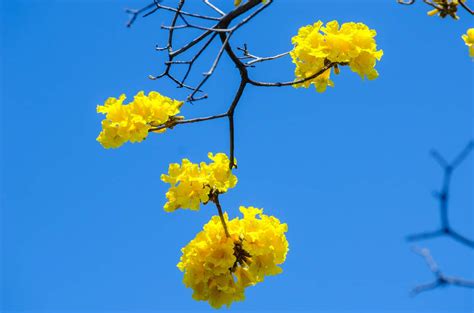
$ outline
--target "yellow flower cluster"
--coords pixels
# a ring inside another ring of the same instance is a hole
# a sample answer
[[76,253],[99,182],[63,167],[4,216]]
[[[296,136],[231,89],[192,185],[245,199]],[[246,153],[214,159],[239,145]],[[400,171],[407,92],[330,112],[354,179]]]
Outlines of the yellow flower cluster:
[[446,16],[450,16],[455,19],[460,19],[457,15],[458,6],[460,2],[465,2],[465,0],[432,0],[430,4],[436,8],[432,10],[427,13],[429,16],[439,15],[441,18],[445,18]]
[[[113,97],[108,98],[103,105],[97,105],[97,112],[105,115],[105,118],[102,122],[102,130],[97,139],[104,148],[118,148],[126,142],[140,142],[146,138],[150,130],[154,127],[168,123],[182,118],[177,116],[183,103],[164,96],[156,92],[150,92],[147,97],[142,90],[134,97],[133,101],[127,104],[123,104],[126,97],[123,93],[118,99]],[[155,132],[163,132],[167,129],[164,128]]]
[[201,203],[208,203],[211,192],[225,193],[229,189],[235,187],[237,180],[237,176],[233,175],[230,166],[230,161],[226,154],[222,153],[213,154],[209,152],[208,156],[212,161],[209,165],[202,161],[199,165],[191,162],[187,159],[182,159],[182,164],[174,163],[169,165],[168,175],[162,174],[161,180],[172,185],[166,194],[168,202],[164,205],[164,211],[171,212],[179,208],[195,210],[199,210]]
[[243,215],[242,219],[236,218],[229,221],[226,213],[224,216],[231,236],[227,238],[218,216],[214,216],[188,245],[183,248],[181,259],[177,266],[184,274],[183,282],[188,287],[193,289],[193,299],[207,301],[215,308],[219,308],[224,305],[229,306],[233,301],[243,301],[245,288],[263,281],[265,276],[280,274],[283,270],[278,266],[285,261],[288,250],[288,242],[285,235],[287,231],[287,224],[281,223],[277,218],[263,214],[263,210],[252,207],[240,207],[240,211]]
[[474,58],[474,28],[469,28],[471,29],[468,29],[466,34],[462,35],[462,38],[467,46],[469,47],[469,56],[473,58]]
[[[368,28],[364,23],[343,23],[340,28],[338,21],[332,21],[323,26],[323,22],[319,21],[314,24],[300,28],[297,35],[292,38],[292,42],[295,46],[294,50],[290,53],[293,61],[296,65],[295,74],[297,80],[306,79],[321,71],[326,65],[335,64],[335,69],[336,75],[339,71],[338,65],[348,65],[352,71],[358,73],[362,78],[367,77],[370,81],[378,77],[378,73],[375,69],[376,61],[381,59],[384,51],[378,49],[375,41],[376,31]],[[330,68],[320,75],[294,86],[297,87],[308,87],[312,84],[314,84],[318,92],[324,92],[328,86],[335,86],[330,79]]]

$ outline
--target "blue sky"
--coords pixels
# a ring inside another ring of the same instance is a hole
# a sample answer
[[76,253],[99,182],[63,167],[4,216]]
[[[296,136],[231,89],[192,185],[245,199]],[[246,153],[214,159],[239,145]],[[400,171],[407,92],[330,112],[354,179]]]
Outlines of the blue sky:
[[[251,51],[264,56],[291,50],[290,39],[300,26],[320,20],[361,21],[378,31],[377,42],[386,53],[377,67],[381,76],[375,81],[364,81],[346,68],[334,79],[337,86],[320,95],[313,90],[248,88],[236,112],[236,153],[239,163],[237,187],[220,199],[231,216],[237,215],[239,205],[256,206],[288,223],[290,249],[283,273],[247,290],[247,300],[230,307],[233,312],[279,311],[284,312],[473,312],[473,291],[448,287],[410,298],[408,293],[413,286],[433,279],[422,260],[410,251],[410,245],[404,241],[405,235],[438,227],[437,204],[430,193],[439,186],[442,172],[427,153],[433,147],[452,158],[473,136],[473,64],[460,37],[472,23],[472,17],[462,13],[459,22],[426,16],[427,7],[421,3],[408,8],[391,1],[336,1],[278,0],[234,37],[233,46],[248,43]],[[182,285],[182,274],[176,267],[181,249],[216,211],[208,205],[199,212],[181,211],[169,215],[162,210],[167,186],[158,179],[170,164],[186,157],[196,162],[206,160],[207,152],[228,151],[227,125],[224,120],[177,127],[165,135],[153,135],[141,144],[128,144],[117,150],[104,150],[95,140],[100,128],[101,118],[94,109],[109,96],[155,90],[179,99],[187,94],[166,81],[148,81],[147,75],[160,73],[166,56],[154,51],[155,44],[164,44],[166,37],[158,27],[169,22],[171,16],[163,12],[138,21],[132,29],[125,28],[124,8],[145,6],[148,1],[4,0],[1,11],[1,178],[2,235],[1,307],[4,312],[117,312],[213,311],[207,303],[191,300],[191,291]],[[184,108],[184,116],[195,117],[224,112],[238,84],[238,73],[226,57],[206,87],[210,99]],[[473,238],[473,157],[456,172],[453,184],[451,220],[457,230]],[[418,243],[429,248],[447,274],[474,278],[472,251],[446,238]],[[252,74],[263,80],[292,80],[293,68],[289,58],[252,68]],[[202,66],[196,67],[195,80],[210,64],[214,52],[204,56]],[[188,10],[200,10],[201,1],[189,1]],[[215,0],[223,7],[232,7],[226,0]],[[190,39],[185,32],[181,40]]]

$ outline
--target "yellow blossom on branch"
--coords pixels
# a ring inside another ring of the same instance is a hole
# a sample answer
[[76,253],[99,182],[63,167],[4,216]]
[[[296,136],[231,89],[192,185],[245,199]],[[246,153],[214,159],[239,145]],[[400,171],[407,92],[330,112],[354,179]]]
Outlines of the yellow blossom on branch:
[[244,292],[246,288],[263,281],[265,276],[276,275],[282,272],[280,265],[285,261],[288,250],[288,242],[285,235],[287,231],[287,224],[281,223],[277,218],[263,214],[263,210],[252,207],[239,207],[244,218],[236,218],[229,221],[226,213],[223,215],[229,229],[230,237],[227,237],[220,221],[219,216],[215,216],[205,225],[200,233],[182,249],[182,256],[177,266],[184,274],[183,283],[188,287],[193,289],[193,298],[197,300],[208,301],[211,306],[218,308],[224,305],[230,306],[231,302],[245,300]]
[[[335,65],[335,74],[339,73],[339,66],[348,65],[352,71],[357,73],[363,78],[367,78],[372,80],[378,77],[378,73],[375,69],[376,61],[380,60],[383,54],[383,50],[377,50],[377,45],[375,39],[376,31],[361,23],[344,23],[340,27],[338,21],[332,21],[323,26],[323,22],[319,21],[312,25],[305,26],[299,29],[298,34],[292,38],[292,42],[295,46],[293,51],[290,54],[296,67],[295,72],[296,80],[305,79],[314,75],[330,64]],[[324,92],[328,86],[334,87],[334,83],[330,80],[331,67],[320,75],[295,86],[296,87],[308,87],[312,84],[315,86],[318,92]]]
[[167,202],[164,207],[164,211],[171,212],[179,208],[195,210],[199,210],[201,202],[205,204],[209,201],[210,194],[214,192],[221,193],[225,193],[229,189],[235,187],[237,180],[237,176],[233,175],[230,166],[230,161],[226,154],[222,153],[213,154],[209,152],[208,156],[212,162],[208,164],[202,162],[199,164],[194,164],[187,159],[183,159],[181,164],[174,163],[169,165],[168,175],[161,175],[161,180],[166,183],[169,183],[171,186],[166,194]]
[[437,15],[441,17],[441,18],[445,18],[446,16],[450,16],[455,19],[459,19],[458,15],[457,14],[458,6],[460,2],[465,2],[465,0],[432,0],[429,4],[436,8],[426,13],[430,16],[434,16]]
[[[133,101],[127,104],[123,104],[126,97],[123,93],[118,99],[113,97],[108,98],[103,105],[97,105],[97,112],[105,115],[105,119],[102,122],[102,130],[97,139],[104,148],[117,148],[129,141],[133,143],[142,141],[147,137],[150,130],[154,127],[169,123],[172,127],[172,122],[183,118],[176,116],[180,111],[183,102],[171,99],[153,91],[146,96],[142,90],[134,97]],[[165,132],[165,128],[155,132]]]
[[469,28],[466,34],[462,35],[462,39],[463,39],[466,45],[469,49],[469,56],[472,58],[474,58],[474,28]]

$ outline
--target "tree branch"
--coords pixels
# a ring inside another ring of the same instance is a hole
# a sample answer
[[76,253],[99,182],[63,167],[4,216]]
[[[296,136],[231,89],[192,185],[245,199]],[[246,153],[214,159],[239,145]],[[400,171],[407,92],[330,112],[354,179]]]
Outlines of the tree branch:
[[184,124],[188,124],[201,122],[206,121],[223,118],[228,116],[228,113],[223,113],[225,114],[221,114],[205,117],[196,118],[184,120],[175,120],[173,121],[169,124],[166,123],[149,129],[149,132],[159,131],[160,130],[168,128],[172,129],[173,128],[177,125]]
[[244,57],[239,58],[242,60],[245,59],[251,59],[251,61],[246,62],[245,65],[248,66],[252,66],[253,64],[268,61],[274,60],[285,56],[289,55],[291,51],[290,51],[272,56],[268,57],[261,57],[254,55],[250,53],[247,47],[247,43],[246,45],[245,43],[243,48],[239,48],[239,46],[237,49],[243,52]]
[[211,201],[216,205],[220,219],[224,229],[226,237],[229,238],[231,237],[228,230],[223,213],[223,211],[219,201],[219,193],[217,192],[212,192],[210,195],[210,201]]
[[460,243],[470,248],[474,248],[474,241],[462,235],[453,229],[450,223],[449,216],[449,206],[451,181],[453,173],[466,159],[474,148],[474,142],[472,139],[453,160],[452,162],[448,162],[438,151],[434,150],[430,153],[443,170],[443,177],[441,189],[440,191],[435,193],[435,197],[439,200],[440,220],[440,227],[438,230],[425,232],[408,236],[407,241],[415,241],[429,239],[443,236],[447,236]]
[[319,76],[329,69],[337,64],[338,63],[329,63],[320,70],[312,75],[302,79],[286,82],[260,82],[252,80],[251,79],[249,83],[256,86],[267,87],[276,87],[291,86],[303,83],[311,80]]
[[423,257],[429,269],[435,277],[434,281],[424,284],[419,285],[412,289],[411,294],[414,296],[419,294],[423,292],[450,285],[459,287],[470,288],[474,288],[474,280],[467,280],[463,278],[445,275],[440,269],[436,262],[432,256],[429,250],[425,248],[419,248],[415,247],[411,249],[415,253]]
[[[273,0],[267,0],[263,5],[261,0],[249,0],[226,14],[208,0],[203,0],[203,3],[222,16],[214,17],[183,11],[185,0],[180,0],[177,7],[173,8],[162,5],[157,1],[140,10],[134,10],[133,22],[138,14],[146,12],[145,16],[149,16],[160,9],[174,13],[170,25],[162,26],[168,33],[167,45],[163,47],[156,47],[157,51],[166,51],[168,56],[163,73],[157,76],[149,76],[154,80],[166,77],[173,81],[178,87],[191,90],[185,102],[193,102],[199,100],[206,99],[207,95],[203,92],[202,88],[208,80],[215,72],[224,53],[229,57],[239,71],[241,78],[239,86],[232,100],[226,113],[207,117],[203,117],[184,120],[174,119],[164,124],[151,128],[150,132],[158,131],[167,128],[172,128],[181,124],[195,123],[227,117],[229,124],[229,146],[230,168],[236,168],[235,155],[235,123],[234,116],[236,108],[248,84],[267,87],[276,86],[290,86],[302,83],[315,78],[336,64],[329,63],[322,69],[309,77],[289,82],[277,82],[273,83],[261,82],[250,79],[247,68],[256,63],[273,60],[288,55],[289,51],[270,57],[259,57],[249,53],[245,45],[244,56],[252,60],[243,63],[230,44],[230,39],[235,32],[272,4]],[[206,51],[217,36],[220,38],[221,46],[208,71],[204,73],[202,78],[197,85],[193,86],[186,83],[191,74],[193,66],[200,56]],[[174,32],[178,30],[190,28],[202,31],[199,35],[174,51],[173,45]],[[202,26],[188,21],[186,17],[216,21],[213,26]],[[203,43],[194,55],[188,60],[178,60],[178,56]],[[184,66],[188,66],[182,78],[177,78],[172,72],[174,66]],[[229,26],[245,13],[250,13],[232,26]],[[177,24],[179,18],[183,23]]]

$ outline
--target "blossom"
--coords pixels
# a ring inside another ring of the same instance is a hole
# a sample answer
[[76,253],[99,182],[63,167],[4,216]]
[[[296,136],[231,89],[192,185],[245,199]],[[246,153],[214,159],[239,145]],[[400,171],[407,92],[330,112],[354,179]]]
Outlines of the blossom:
[[[183,103],[164,96],[158,93],[153,91],[146,95],[141,91],[135,95],[132,102],[123,105],[126,97],[123,93],[118,99],[113,97],[108,98],[103,105],[97,105],[97,112],[105,115],[105,119],[102,122],[102,130],[97,139],[104,148],[117,148],[129,141],[133,143],[142,141],[146,138],[153,127],[168,124],[183,117],[175,116],[180,112],[179,110]],[[153,132],[163,132],[167,129],[164,128]]]
[[230,161],[226,154],[222,153],[213,154],[209,152],[208,157],[212,162],[208,164],[202,162],[196,165],[187,159],[183,159],[181,164],[175,163],[169,165],[168,175],[165,174],[161,175],[161,180],[166,183],[169,183],[171,186],[166,194],[167,202],[164,207],[164,211],[171,212],[179,208],[195,210],[199,210],[201,202],[205,204],[209,201],[210,193],[224,193],[235,186],[237,182],[237,177],[233,175],[230,166]]
[[[308,87],[313,84],[319,92],[324,92],[328,86],[334,87],[334,84],[330,78],[331,72],[331,66],[335,66],[335,73],[338,74],[339,70],[338,65],[348,65],[352,71],[358,73],[362,79],[366,78],[372,80],[378,77],[378,73],[375,69],[376,62],[380,60],[383,54],[383,50],[377,50],[377,46],[375,41],[376,31],[361,23],[345,23],[340,26],[337,21],[328,22],[324,27],[322,21],[318,21],[312,25],[305,26],[300,28],[297,35],[292,38],[292,42],[295,46],[290,54],[292,58],[293,62],[296,66],[295,71],[296,80],[301,80],[314,77],[305,81],[295,85],[295,87]],[[314,75],[322,71],[319,76]]]
[[211,306],[218,308],[224,305],[230,306],[232,302],[245,300],[244,289],[263,281],[265,276],[276,275],[282,272],[280,265],[285,261],[288,250],[288,242],[285,235],[287,231],[287,224],[280,222],[277,218],[263,214],[263,210],[252,207],[239,207],[244,218],[235,218],[229,221],[226,213],[224,217],[231,237],[227,237],[221,224],[219,216],[215,216],[204,226],[202,231],[182,249],[182,255],[177,266],[184,274],[183,281],[186,287],[193,289],[193,296],[194,300],[208,301]]
[[435,8],[426,13],[430,16],[434,16],[437,15],[441,17],[441,18],[445,18],[446,16],[450,16],[455,19],[459,19],[459,18],[456,13],[457,13],[458,6],[460,2],[465,2],[465,0],[433,0],[431,4]]
[[462,35],[462,38],[467,46],[469,47],[469,56],[474,58],[474,28],[469,28],[467,31],[467,33]]

